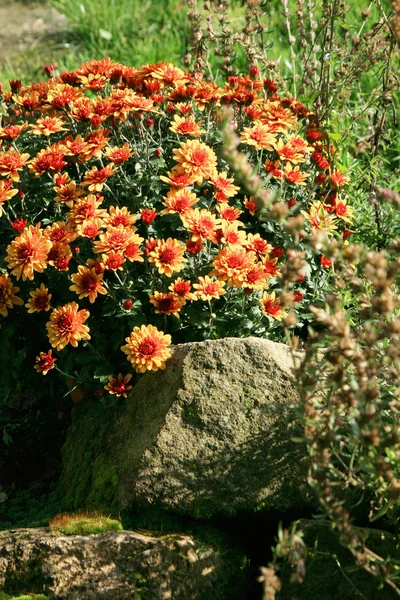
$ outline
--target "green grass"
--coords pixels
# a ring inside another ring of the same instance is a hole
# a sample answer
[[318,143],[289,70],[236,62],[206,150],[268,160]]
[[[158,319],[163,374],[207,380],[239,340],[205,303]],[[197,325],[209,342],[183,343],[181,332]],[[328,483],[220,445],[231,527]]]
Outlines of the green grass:
[[36,595],[32,595],[30,594],[28,595],[10,596],[2,592],[0,592],[0,600],[49,600],[48,596],[46,596],[42,594]]
[[120,521],[106,517],[100,514],[78,513],[74,514],[65,514],[59,515],[50,521],[50,530],[54,533],[69,535],[92,535],[109,531],[121,531],[123,528]]

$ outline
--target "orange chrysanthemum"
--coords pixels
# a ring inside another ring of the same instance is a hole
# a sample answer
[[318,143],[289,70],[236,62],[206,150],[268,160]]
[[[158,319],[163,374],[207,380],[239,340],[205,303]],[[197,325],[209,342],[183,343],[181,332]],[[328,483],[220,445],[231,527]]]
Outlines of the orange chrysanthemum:
[[53,134],[61,131],[65,131],[65,123],[64,119],[46,116],[47,117],[39,118],[35,123],[28,125],[31,129],[31,133],[35,135],[43,135],[47,137]]
[[25,123],[20,124],[15,124],[8,126],[4,127],[0,127],[0,139],[4,139],[10,141],[17,139],[29,125]]
[[192,287],[190,281],[186,281],[178,277],[173,283],[171,283],[168,289],[172,292],[177,296],[185,300],[196,300],[196,295],[190,291]]
[[129,210],[125,207],[120,208],[112,206],[109,209],[109,215],[104,217],[104,221],[107,226],[117,227],[121,225],[126,228],[130,228],[132,231],[136,231],[135,227],[131,228],[131,227],[137,220],[137,216],[129,212]]
[[56,172],[61,171],[63,167],[67,164],[64,159],[64,151],[63,147],[55,144],[47,148],[42,149],[30,163],[28,169],[37,177],[49,172]]
[[242,213],[242,211],[224,202],[222,202],[216,206],[217,210],[224,221],[233,222],[237,222],[238,226],[242,226],[242,223],[237,221]]
[[157,240],[157,243],[155,247],[150,253],[148,258],[149,262],[154,263],[160,274],[168,277],[172,276],[173,272],[178,272],[182,270],[187,259],[184,258],[185,245],[179,241],[169,237],[167,240]]
[[215,275],[220,280],[226,280],[229,286],[241,287],[244,280],[246,271],[254,265],[256,257],[255,253],[247,251],[242,247],[228,247],[228,248],[221,249],[211,265],[215,268],[209,275]]
[[4,176],[8,176],[14,181],[20,181],[19,171],[28,163],[30,156],[28,153],[21,154],[15,150],[11,150],[7,152],[0,152],[0,175]]
[[163,204],[168,208],[162,210],[160,214],[166,214],[177,213],[182,215],[188,213],[197,202],[198,198],[195,194],[187,189],[179,189],[171,188],[164,200]]
[[214,196],[218,202],[225,202],[228,198],[233,197],[236,195],[240,188],[234,185],[234,178],[227,178],[227,174],[224,170],[224,172],[217,174],[211,178],[210,182],[213,186],[215,190]]
[[68,220],[75,226],[86,220],[94,218],[103,219],[107,218],[108,214],[105,209],[99,208],[103,200],[103,196],[98,198],[93,194],[89,194],[87,197],[77,200],[70,211],[67,214]]
[[65,243],[69,243],[73,241],[77,238],[77,234],[72,228],[71,224],[61,221],[57,221],[52,224],[44,229],[44,236],[54,243],[59,242]]
[[55,197],[55,202],[58,204],[64,204],[69,207],[72,208],[74,201],[84,194],[84,191],[77,188],[77,185],[75,181],[72,181],[65,184],[59,186],[55,186],[54,189],[57,195]]
[[221,236],[220,243],[226,244],[233,247],[236,246],[242,246],[246,245],[246,233],[238,229],[238,225],[235,223],[223,223],[221,230]]
[[196,177],[195,177],[187,172],[180,171],[175,168],[170,172],[168,172],[166,176],[161,175],[160,178],[163,181],[167,183],[174,188],[178,189],[182,189],[191,185],[196,181]]
[[90,303],[94,303],[99,293],[100,294],[107,294],[107,290],[102,284],[103,274],[96,272],[95,268],[90,268],[83,265],[78,265],[78,273],[72,275],[71,278],[73,284],[68,288],[78,294],[80,299],[88,296]]
[[102,190],[105,183],[115,172],[116,170],[111,163],[100,169],[95,166],[90,170],[85,173],[83,181],[80,186],[84,187],[87,186],[90,191],[94,191],[99,192]]
[[5,201],[9,200],[18,193],[17,189],[12,188],[12,181],[8,180],[0,180],[0,217],[2,213],[2,208],[1,206]]
[[311,174],[300,171],[299,166],[293,167],[287,162],[284,169],[283,173],[285,180],[293,184],[306,186],[306,180]]
[[202,183],[203,179],[210,179],[215,176],[216,171],[217,159],[214,151],[204,143],[196,140],[190,140],[181,144],[180,148],[173,150],[174,159],[180,166],[182,171],[192,177],[194,177],[196,182],[200,184]]
[[278,299],[276,299],[275,291],[269,294],[265,291],[260,301],[263,313],[270,316],[275,319],[279,321],[286,317],[287,315],[280,304]]
[[120,372],[117,378],[110,376],[108,378],[109,380],[105,387],[103,388],[111,394],[118,396],[116,397],[122,396],[126,398],[127,396],[126,392],[133,388],[128,384],[132,377],[131,373],[125,376]]
[[183,298],[178,296],[172,292],[164,293],[159,292],[155,291],[153,295],[150,295],[150,302],[155,306],[156,310],[155,309],[156,314],[172,315],[179,318],[179,312],[182,307],[187,301]]
[[245,127],[241,133],[241,142],[248,145],[254,146],[258,151],[264,148],[269,151],[273,151],[276,140],[276,136],[270,132],[270,128],[266,125],[259,121],[256,121],[252,127]]
[[200,128],[202,121],[197,122],[191,117],[181,117],[175,114],[173,123],[169,129],[175,133],[188,136],[197,137],[206,132]]
[[255,252],[258,256],[261,255],[265,255],[269,254],[272,250],[272,246],[263,238],[258,234],[254,234],[248,233],[247,238],[246,247],[250,250]]
[[139,236],[131,229],[127,228],[120,224],[118,227],[111,227],[105,232],[100,235],[100,239],[94,243],[93,249],[95,253],[108,253],[112,251],[123,253],[130,244],[135,244],[138,246],[143,242],[143,238]]
[[54,366],[57,358],[52,356],[52,350],[50,349],[47,353],[43,352],[40,352],[39,356],[36,357],[36,363],[34,367],[35,370],[45,376]]
[[199,277],[198,282],[192,285],[196,290],[196,296],[200,299],[204,301],[208,301],[214,299],[219,299],[222,295],[226,293],[225,287],[225,283],[223,281],[215,280],[208,276],[203,277]]
[[129,159],[134,153],[130,148],[130,147],[127,141],[121,148],[116,146],[111,148],[105,148],[105,154],[109,160],[113,163],[117,165],[121,164]]
[[127,345],[121,347],[122,352],[126,354],[129,361],[138,373],[143,373],[148,370],[153,371],[161,370],[165,369],[167,360],[171,355],[170,347],[171,343],[171,336],[160,331],[155,327],[151,325],[146,326],[142,324],[141,328],[135,327],[130,336],[126,338]]
[[50,301],[52,296],[49,292],[45,285],[41,283],[40,287],[33,291],[29,292],[31,297],[25,305],[28,310],[28,313],[32,313],[50,310]]
[[102,258],[102,266],[107,270],[123,270],[123,265],[126,261],[125,257],[120,253],[112,251],[108,255],[103,253]]
[[200,209],[196,208],[180,216],[183,224],[192,234],[192,241],[202,240],[206,239],[211,240],[215,240],[215,233],[222,221],[209,211],[205,209]]
[[83,309],[79,311],[79,307],[76,302],[72,302],[53,310],[50,316],[50,320],[46,325],[48,331],[48,335],[51,346],[59,351],[69,344],[76,348],[80,340],[90,340],[89,326],[84,325],[90,314],[88,310]]
[[7,248],[7,255],[5,260],[8,264],[8,268],[12,270],[12,274],[16,276],[17,280],[22,276],[22,280],[33,279],[35,272],[43,272],[47,265],[46,261],[53,243],[45,237],[43,232],[40,228],[40,223],[35,226],[31,225],[30,227],[24,230],[22,234],[13,240]]
[[249,290],[260,290],[264,289],[267,285],[267,280],[271,278],[271,276],[266,269],[263,263],[257,263],[251,267],[245,272],[243,280],[243,287]]
[[23,305],[23,300],[14,295],[19,292],[20,288],[13,285],[11,278],[6,274],[2,274],[4,275],[0,275],[0,314],[6,317],[8,314],[8,309],[12,309],[14,305]]

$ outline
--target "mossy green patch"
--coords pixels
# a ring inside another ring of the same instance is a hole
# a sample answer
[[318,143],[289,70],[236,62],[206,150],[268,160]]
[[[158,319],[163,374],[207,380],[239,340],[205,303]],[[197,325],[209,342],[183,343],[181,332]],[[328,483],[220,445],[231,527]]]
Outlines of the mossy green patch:
[[42,594],[36,595],[32,595],[30,594],[28,595],[10,596],[2,592],[0,592],[0,600],[51,600],[48,598],[49,597]]
[[55,517],[50,523],[50,528],[52,532],[67,535],[91,535],[111,531],[121,531],[123,528],[120,521],[98,514],[99,515],[79,514],[65,514]]
[[[60,491],[68,508],[75,509],[85,508],[112,511],[116,506],[116,490],[119,480],[118,470],[112,455],[112,440],[110,434],[120,409],[115,406],[107,408],[92,399],[88,399],[79,403],[74,410],[73,422],[69,431],[67,441],[62,450],[63,464],[63,472],[60,484]],[[85,426],[81,426],[80,420],[84,418]]]

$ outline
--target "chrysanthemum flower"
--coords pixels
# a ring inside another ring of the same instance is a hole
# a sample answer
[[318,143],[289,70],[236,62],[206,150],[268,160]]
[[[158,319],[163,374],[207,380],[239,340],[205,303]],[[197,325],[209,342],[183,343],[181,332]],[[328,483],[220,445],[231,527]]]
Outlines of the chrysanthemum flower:
[[254,265],[256,257],[255,252],[247,251],[242,247],[229,247],[220,250],[212,264],[214,268],[210,275],[215,275],[220,280],[226,280],[229,286],[242,287],[243,279],[244,281],[246,271]]
[[28,167],[31,172],[37,177],[49,172],[57,172],[62,170],[67,163],[64,159],[64,151],[63,147],[55,144],[47,148],[42,149],[30,163]]
[[79,162],[83,163],[86,162],[91,155],[93,148],[93,144],[89,142],[85,139],[80,134],[75,137],[74,138],[71,134],[60,141],[60,145],[63,149],[64,155],[67,156],[72,157]]
[[140,245],[144,239],[136,234],[132,229],[124,227],[122,224],[117,227],[111,227],[101,234],[99,240],[94,243],[93,250],[96,253],[108,253],[112,251],[124,253],[129,244],[133,244]]
[[117,252],[112,251],[108,254],[102,254],[102,264],[106,270],[123,270],[123,264],[127,261],[122,254]]
[[172,188],[164,199],[163,205],[167,207],[161,211],[161,214],[166,214],[177,213],[183,215],[189,212],[192,208],[198,201],[198,197],[192,192],[187,189],[179,189]]
[[87,186],[90,191],[94,191],[99,192],[102,190],[105,183],[115,172],[116,170],[111,163],[104,167],[99,169],[95,166],[85,173],[83,181],[80,185],[83,187]]
[[306,186],[306,180],[311,174],[300,171],[299,166],[292,167],[288,161],[284,168],[283,175],[286,181],[293,184],[297,185],[301,185]]
[[[140,248],[140,242],[131,241],[126,247],[123,253],[125,258],[132,262],[144,262],[143,256],[143,252]],[[143,239],[138,236],[135,236],[135,239],[143,241]]]
[[77,234],[72,228],[71,224],[61,221],[56,221],[52,225],[45,228],[43,234],[44,232],[45,237],[52,241],[53,243],[60,242],[65,243],[69,243],[73,241],[77,238]]
[[127,161],[132,155],[133,157],[134,152],[129,145],[127,141],[121,148],[117,146],[106,148],[104,152],[108,159],[113,163],[117,165],[121,164]]
[[324,205],[320,202],[316,202],[311,205],[309,209],[309,213],[302,210],[301,212],[310,223],[311,227],[315,229],[319,229],[327,231],[331,231],[336,229],[335,216],[328,214],[324,208]]
[[347,201],[344,199],[338,199],[335,204],[334,209],[337,216],[346,222],[351,224],[354,212],[354,209],[347,205]]
[[9,200],[18,193],[18,189],[12,188],[12,181],[8,180],[0,180],[0,217],[2,213],[2,209],[1,205],[6,201]]
[[181,242],[172,238],[168,238],[167,240],[157,240],[157,244],[150,253],[148,257],[149,262],[154,263],[160,274],[168,277],[172,276],[173,272],[180,272],[184,267],[184,262],[188,261],[184,257],[185,245]]
[[135,327],[130,336],[126,338],[127,345],[121,347],[122,352],[126,354],[129,361],[138,373],[144,373],[148,370],[154,371],[165,369],[167,360],[171,355],[170,347],[171,343],[171,336],[160,331],[155,327],[151,325],[146,326],[142,324],[141,328]]
[[211,179],[216,173],[217,158],[214,151],[204,143],[196,140],[189,140],[189,141],[182,143],[178,149],[174,149],[173,153],[173,157],[176,162],[179,163],[183,172],[194,178],[197,183],[201,184],[203,179]]
[[14,181],[19,181],[20,179],[19,173],[28,162],[31,156],[27,153],[20,154],[17,150],[10,150],[7,152],[0,152],[0,175],[10,177]]
[[12,309],[14,305],[23,305],[23,300],[15,295],[17,293],[21,290],[19,287],[13,285],[11,278],[6,274],[2,274],[0,277],[0,314],[5,317],[8,315],[8,309]]
[[196,296],[203,301],[208,301],[214,299],[219,299],[222,295],[226,294],[225,285],[224,281],[215,280],[208,276],[203,277],[199,277],[198,282],[193,285],[196,291]]
[[117,397],[122,396],[126,398],[127,394],[126,392],[133,388],[128,384],[132,377],[131,373],[125,376],[120,372],[117,378],[110,376],[108,378],[109,380],[104,389],[110,393],[116,395]]
[[191,292],[192,286],[190,281],[186,281],[178,277],[173,283],[171,283],[168,289],[176,295],[181,298],[187,301],[189,300],[192,301],[197,299],[195,294]]
[[263,238],[258,233],[256,234],[249,233],[247,236],[246,247],[250,250],[254,251],[258,256],[265,255],[269,254],[272,250],[272,246]]
[[62,185],[57,185],[53,188],[57,194],[54,199],[57,204],[64,204],[69,207],[72,208],[74,201],[80,197],[84,194],[83,190],[77,188],[77,185],[75,181],[70,182]]
[[300,151],[296,148],[287,143],[281,138],[278,141],[275,146],[275,149],[278,155],[280,160],[290,162],[291,164],[295,164],[302,163],[306,161],[306,157],[305,153]]
[[330,259],[323,255],[322,255],[320,259],[320,263],[322,267],[327,269],[331,267],[333,263]]
[[107,218],[109,216],[107,210],[100,208],[104,197],[95,198],[97,197],[93,194],[89,194],[87,197],[77,200],[74,204],[72,208],[67,214],[67,218],[72,224],[76,226],[86,220],[94,218],[103,219]]
[[163,181],[167,183],[174,188],[178,189],[182,189],[186,187],[190,186],[196,181],[196,177],[186,172],[180,171],[175,168],[172,171],[167,173],[167,176],[161,175],[160,178]]
[[104,224],[102,220],[98,218],[89,218],[80,223],[76,227],[76,231],[78,236],[85,237],[89,239],[94,239],[99,235]]
[[42,375],[45,375],[53,368],[57,358],[52,356],[52,350],[50,349],[47,353],[44,352],[40,352],[39,356],[36,357],[36,363],[34,368],[38,373],[42,373]]
[[169,129],[175,133],[188,136],[197,137],[206,132],[200,128],[202,121],[196,122],[193,117],[180,117],[179,115],[175,115],[172,125]]
[[330,179],[332,183],[335,187],[340,187],[347,184],[349,182],[349,178],[345,177],[343,174],[338,171],[333,171],[330,175]]
[[52,296],[45,285],[41,283],[40,287],[33,291],[30,291],[29,293],[31,297],[25,305],[28,310],[28,313],[32,313],[50,310],[50,301]]
[[35,226],[32,225],[16,238],[7,247],[7,255],[5,260],[8,264],[8,268],[12,270],[12,274],[16,276],[17,280],[22,276],[23,281],[34,278],[34,272],[43,272],[47,265],[46,261],[53,243],[45,237],[43,232],[40,228],[40,223]]
[[267,284],[267,280],[271,278],[271,276],[266,269],[264,264],[260,263],[257,263],[245,271],[243,279],[243,287],[249,290],[261,290],[266,288]]
[[228,245],[233,247],[236,246],[242,246],[246,245],[246,233],[238,229],[238,225],[235,223],[223,223],[222,225],[221,238],[220,242]]
[[223,220],[229,222],[236,222],[239,227],[244,225],[238,220],[242,212],[242,211],[224,202],[218,204],[216,208],[220,215]]
[[265,292],[260,300],[261,305],[263,313],[270,316],[279,321],[287,316],[285,312],[280,304],[278,299],[276,299],[276,295],[274,291],[270,294],[267,293],[269,292]]
[[212,213],[206,209],[200,209],[196,208],[181,215],[181,219],[183,224],[188,231],[192,233],[192,240],[196,241],[197,239],[202,240],[208,239],[209,240],[214,240],[216,229],[221,225],[221,220]]
[[80,310],[77,302],[72,302],[53,310],[50,316],[50,320],[46,325],[48,331],[48,335],[51,346],[59,351],[63,349],[66,345],[70,344],[74,347],[77,347],[79,340],[90,340],[89,327],[84,324],[90,315],[89,311],[84,309]]
[[171,292],[163,293],[156,291],[150,297],[150,302],[155,306],[156,310],[155,309],[156,314],[172,315],[179,318],[179,312],[186,302],[185,299]]
[[80,299],[88,296],[90,303],[94,303],[99,293],[100,294],[107,294],[107,290],[102,284],[103,274],[96,273],[96,269],[87,267],[83,265],[78,265],[78,273],[76,273],[71,276],[71,281],[74,283],[68,288],[78,294]]
[[167,85],[179,86],[186,83],[188,81],[188,77],[186,73],[181,69],[177,67],[171,63],[164,63],[162,62],[155,66],[152,66],[151,75],[153,77],[160,80]]
[[279,265],[277,264],[278,258],[279,257],[271,258],[267,256],[264,261],[264,267],[270,278],[277,276],[277,277],[281,277],[282,275],[280,271]]
[[10,141],[17,139],[23,132],[24,130],[28,128],[28,123],[23,123],[21,124],[15,124],[4,127],[0,127],[0,139],[4,139]]
[[47,137],[55,133],[66,130],[64,126],[66,121],[62,118],[46,116],[47,117],[40,118],[34,123],[30,124],[29,126],[31,129],[31,133],[35,135],[43,135]]
[[17,218],[11,224],[11,226],[15,232],[20,233],[26,229],[28,223],[27,219]]
[[262,115],[260,120],[267,125],[271,131],[286,133],[288,129],[296,129],[298,122],[296,115],[289,109],[282,107],[280,100],[269,100],[261,106],[262,110]]
[[117,227],[121,225],[126,228],[131,228],[131,231],[137,231],[136,227],[131,227],[137,220],[137,216],[129,212],[129,210],[125,206],[121,208],[119,207],[111,206],[109,209],[109,215],[104,217],[104,223],[109,227]]
[[241,142],[248,145],[254,146],[258,151],[264,148],[272,152],[274,148],[276,141],[276,135],[270,132],[269,127],[260,121],[256,121],[252,127],[245,127],[241,133]]
[[145,225],[149,225],[157,218],[158,214],[158,213],[154,208],[150,209],[149,208],[145,208],[140,210],[141,220]]
[[254,216],[255,215],[258,208],[256,203],[255,202],[253,197],[251,196],[248,198],[244,197],[244,204],[245,208],[249,211],[252,216]]
[[213,186],[215,190],[214,195],[218,202],[225,202],[228,198],[233,197],[236,195],[240,188],[234,185],[234,179],[227,177],[227,172],[225,171],[220,173],[217,173],[211,178],[210,182]]

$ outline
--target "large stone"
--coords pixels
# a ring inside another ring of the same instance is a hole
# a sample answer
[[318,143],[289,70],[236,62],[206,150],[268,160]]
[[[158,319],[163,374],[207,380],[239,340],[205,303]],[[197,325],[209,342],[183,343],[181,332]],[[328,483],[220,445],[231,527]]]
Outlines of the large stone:
[[160,508],[197,517],[210,517],[217,514],[233,515],[239,511],[300,509],[310,503],[306,483],[307,461],[305,447],[292,439],[299,436],[295,407],[299,402],[292,378],[292,359],[286,345],[256,338],[241,339],[227,338],[218,340],[184,344],[176,347],[165,371],[145,374],[133,389],[122,412],[104,411],[94,404],[78,407],[64,451],[63,490],[68,502],[72,507],[123,508],[130,506]]
[[243,600],[241,573],[232,565],[211,548],[206,548],[187,536],[174,535],[161,537],[154,537],[129,531],[111,532],[88,536],[64,536],[52,534],[46,529],[24,529],[0,533],[0,589],[11,595],[23,593],[43,593],[58,600],[205,600],[221,600],[235,598]]
[[[312,599],[325,600],[354,600],[358,598],[366,600],[396,600],[399,596],[388,584],[384,585],[375,577],[364,570],[355,566],[355,561],[350,551],[343,547],[339,542],[337,531],[332,529],[331,522],[324,520],[299,520],[297,529],[303,532],[303,538],[308,548],[309,553],[306,563],[306,577],[302,584],[290,583],[292,568],[288,563],[283,564],[281,569],[282,589],[278,594],[276,600],[308,600]],[[400,558],[400,551],[396,535],[380,530],[363,528],[362,532],[366,538],[366,546],[379,556],[385,559],[389,557],[398,562]]]

